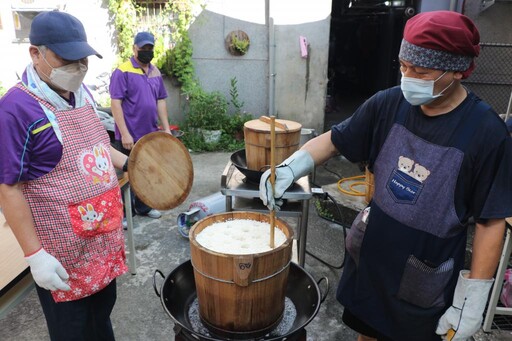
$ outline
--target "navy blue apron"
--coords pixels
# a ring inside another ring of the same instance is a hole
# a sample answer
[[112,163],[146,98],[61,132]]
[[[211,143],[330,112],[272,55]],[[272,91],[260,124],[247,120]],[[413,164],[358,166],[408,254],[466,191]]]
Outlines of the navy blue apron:
[[466,242],[466,226],[459,221],[454,205],[455,189],[464,154],[478,125],[481,112],[489,110],[489,106],[481,102],[469,108],[447,146],[437,145],[418,137],[405,128],[405,122],[411,106],[403,100],[395,118],[395,122],[390,130],[373,166],[375,182],[375,191],[367,218],[363,210],[357,217],[347,235],[345,265],[338,289],[337,298],[351,313],[382,334],[396,341],[407,340],[423,341],[440,340],[435,331],[439,319],[451,303],[459,271],[463,268]]

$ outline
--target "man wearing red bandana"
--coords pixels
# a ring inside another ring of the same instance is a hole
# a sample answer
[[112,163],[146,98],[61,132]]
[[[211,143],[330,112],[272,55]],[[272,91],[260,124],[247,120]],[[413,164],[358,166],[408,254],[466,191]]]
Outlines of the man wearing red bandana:
[[[264,174],[260,183],[260,197],[270,209],[280,209],[282,195],[292,183],[332,157],[341,154],[353,162],[367,162],[375,178],[374,195],[369,205],[355,219],[345,241],[346,254],[344,268],[338,288],[337,299],[344,307],[343,322],[359,333],[358,340],[429,341],[446,339],[454,334],[453,340],[467,340],[480,328],[488,296],[503,246],[506,217],[512,216],[512,143],[505,124],[491,107],[462,85],[461,80],[469,76],[475,67],[475,59],[480,52],[478,30],[472,21],[464,15],[449,10],[420,13],[407,21],[399,55],[402,85],[378,92],[364,103],[351,117],[308,143],[277,167],[274,193],[268,181],[269,173]],[[470,221],[476,222],[470,269],[464,268],[467,234]]]

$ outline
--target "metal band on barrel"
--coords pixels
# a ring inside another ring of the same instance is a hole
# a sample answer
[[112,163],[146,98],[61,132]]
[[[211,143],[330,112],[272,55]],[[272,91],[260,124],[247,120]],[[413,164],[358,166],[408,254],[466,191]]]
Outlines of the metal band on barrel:
[[[191,261],[193,267],[195,271],[196,271],[203,276],[209,279],[217,281],[224,283],[233,284],[235,284],[235,282],[230,280],[226,280],[213,277],[206,274],[197,269],[193,262]],[[282,272],[287,268],[288,268],[291,262],[291,259],[283,268],[276,272],[266,277],[261,278],[251,281],[251,283],[255,283],[267,280],[276,276]]]

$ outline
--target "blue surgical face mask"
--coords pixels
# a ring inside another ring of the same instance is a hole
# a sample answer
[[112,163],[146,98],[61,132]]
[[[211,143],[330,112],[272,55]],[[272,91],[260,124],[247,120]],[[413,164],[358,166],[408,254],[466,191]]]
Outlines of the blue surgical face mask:
[[444,92],[453,84],[453,81],[444,89],[438,94],[434,95],[434,88],[435,82],[442,78],[447,72],[446,70],[441,76],[434,80],[426,80],[409,77],[405,77],[402,72],[401,89],[404,96],[407,101],[412,105],[423,105],[427,104],[431,102],[437,98],[442,96]]

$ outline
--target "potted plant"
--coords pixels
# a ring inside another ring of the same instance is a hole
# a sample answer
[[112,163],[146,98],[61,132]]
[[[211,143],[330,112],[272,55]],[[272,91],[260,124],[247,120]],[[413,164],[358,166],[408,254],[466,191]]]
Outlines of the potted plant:
[[226,47],[231,54],[237,56],[241,56],[246,54],[249,48],[250,44],[250,40],[247,34],[244,31],[238,30],[237,31],[233,31],[228,34],[226,38],[225,43]]
[[233,137],[237,141],[242,141],[244,138],[244,134],[243,129],[246,122],[253,119],[252,115],[244,112],[245,113],[235,113],[229,116],[225,130],[226,130],[226,133]]
[[207,92],[198,88],[195,92],[189,95],[189,105],[187,117],[186,119],[188,127],[200,132],[207,143],[214,143],[218,142],[222,133],[222,129],[226,126],[228,119],[227,115],[228,103],[224,95],[219,92]]

